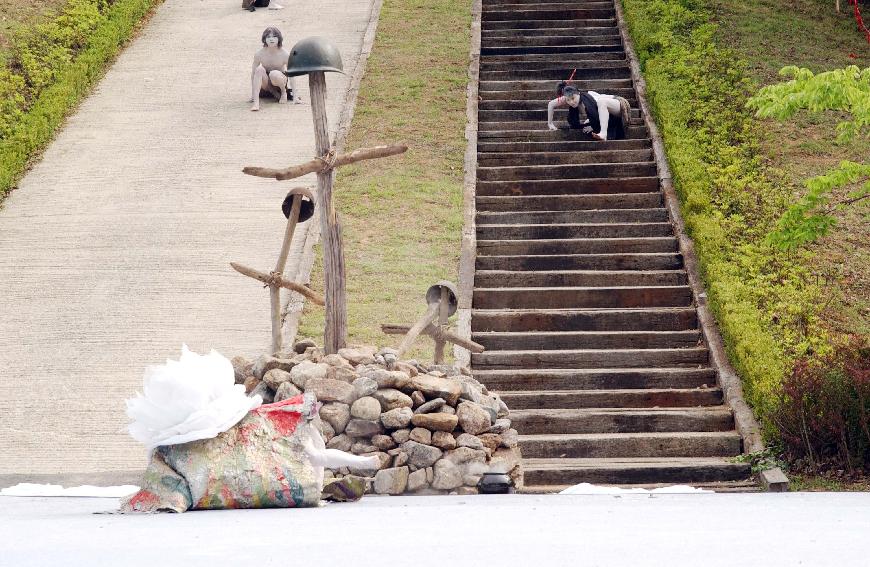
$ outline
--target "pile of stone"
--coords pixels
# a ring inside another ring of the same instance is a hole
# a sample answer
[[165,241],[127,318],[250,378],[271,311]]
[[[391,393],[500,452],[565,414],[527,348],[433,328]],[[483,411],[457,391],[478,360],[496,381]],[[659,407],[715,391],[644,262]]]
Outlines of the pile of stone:
[[[243,383],[250,395],[260,394],[266,403],[283,400],[305,392],[312,392],[324,404],[320,411],[320,423],[327,447],[362,455],[378,455],[381,465],[370,487],[377,494],[430,494],[439,493],[474,494],[481,475],[486,472],[508,473],[518,488],[522,483],[517,431],[511,427],[508,409],[502,400],[473,378],[467,369],[448,365],[425,365],[413,360],[399,361],[394,350],[359,347],[342,349],[336,354],[326,355],[310,340],[295,343],[293,353],[265,356],[251,362],[239,356],[233,359],[237,383]],[[327,472],[327,478],[362,472],[342,469]]]

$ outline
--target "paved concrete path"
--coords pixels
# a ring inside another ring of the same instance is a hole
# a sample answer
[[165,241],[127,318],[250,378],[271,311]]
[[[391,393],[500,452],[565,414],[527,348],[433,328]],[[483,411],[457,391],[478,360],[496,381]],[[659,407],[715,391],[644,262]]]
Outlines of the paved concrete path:
[[777,567],[813,566],[866,567],[870,552],[870,493],[724,494],[636,496],[582,496],[366,497],[360,503],[332,504],[320,509],[191,512],[179,515],[125,516],[92,514],[117,508],[114,499],[0,497],[0,529],[5,541],[0,559],[1,566],[30,567],[68,565],[145,567],[164,566],[314,565],[356,567],[411,564],[417,567],[469,566],[526,567],[594,566]]
[[[67,473],[137,469],[145,464],[145,454],[125,433],[124,399],[136,393],[144,366],[178,356],[183,341],[199,353],[214,348],[226,356],[259,354],[269,349],[269,295],[260,285],[234,272],[227,263],[235,261],[267,270],[274,266],[286,222],[279,210],[286,186],[240,174],[244,165],[284,166],[313,157],[314,141],[306,78],[299,80],[307,104],[286,106],[265,100],[257,114],[249,111],[251,61],[264,28],[273,24],[283,31],[287,48],[310,34],[328,37],[340,48],[348,75],[354,70],[371,11],[372,0],[284,0],[285,10],[241,11],[239,0],[166,0],[137,40],[125,51],[0,211],[0,473]],[[329,118],[333,133],[337,127],[349,76],[328,74]],[[312,176],[295,184],[316,183]]]

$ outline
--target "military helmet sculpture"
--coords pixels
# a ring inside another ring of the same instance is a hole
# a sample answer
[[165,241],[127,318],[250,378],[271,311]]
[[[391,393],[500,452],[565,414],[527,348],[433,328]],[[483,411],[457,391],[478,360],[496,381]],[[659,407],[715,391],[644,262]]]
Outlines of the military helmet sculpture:
[[285,74],[290,77],[298,76],[318,71],[325,72],[335,72],[344,73],[340,52],[330,41],[322,37],[313,36],[303,39],[296,43],[291,50]]

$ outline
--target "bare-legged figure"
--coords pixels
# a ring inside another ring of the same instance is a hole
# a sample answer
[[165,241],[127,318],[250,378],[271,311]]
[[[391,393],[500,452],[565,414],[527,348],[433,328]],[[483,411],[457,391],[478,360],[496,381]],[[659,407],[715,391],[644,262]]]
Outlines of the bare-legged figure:
[[288,77],[283,73],[286,69],[289,56],[288,52],[283,49],[283,36],[277,28],[270,27],[263,31],[262,38],[263,47],[255,54],[252,67],[251,82],[251,111],[259,111],[259,101],[261,94],[268,93],[275,97],[279,103],[287,103],[287,97]]

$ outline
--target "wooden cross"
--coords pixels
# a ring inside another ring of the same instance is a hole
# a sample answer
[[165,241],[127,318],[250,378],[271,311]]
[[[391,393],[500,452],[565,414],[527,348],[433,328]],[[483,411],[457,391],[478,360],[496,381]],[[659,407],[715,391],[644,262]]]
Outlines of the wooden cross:
[[317,172],[317,203],[321,206],[320,217],[323,246],[325,286],[325,313],[324,349],[326,354],[331,354],[346,346],[347,334],[346,278],[341,225],[336,212],[333,199],[333,187],[336,167],[364,160],[393,156],[407,151],[407,145],[393,145],[362,149],[346,154],[336,155],[330,144],[326,108],[326,89],[325,74],[322,70],[308,73],[317,158],[303,164],[279,170],[259,167],[245,167],[242,172],[250,175],[285,180],[291,179],[313,172]]
[[[230,263],[231,267],[240,273],[265,283],[270,288],[271,321],[272,331],[272,354],[281,352],[283,345],[283,329],[281,313],[280,289],[283,288],[298,292],[319,305],[324,305],[324,298],[307,287],[286,279],[283,274],[294,232],[298,222],[303,222],[312,216],[314,201],[313,196],[308,188],[298,187],[290,190],[285,202],[291,202],[287,215],[287,223],[281,250],[274,270],[268,274],[234,262]],[[305,197],[312,206],[305,213],[301,213]]]
[[[427,311],[411,326],[403,325],[383,324],[381,328],[384,334],[405,335],[396,351],[396,357],[400,358],[411,346],[418,336],[422,333],[431,337],[435,342],[434,362],[441,365],[444,360],[444,349],[447,341],[467,349],[472,352],[479,353],[484,351],[484,346],[464,338],[447,329],[448,318],[457,311],[457,300],[456,287],[449,281],[440,281],[429,288],[426,295]],[[438,324],[434,324],[437,318]]]

